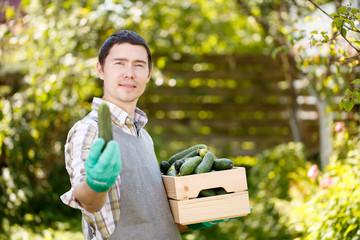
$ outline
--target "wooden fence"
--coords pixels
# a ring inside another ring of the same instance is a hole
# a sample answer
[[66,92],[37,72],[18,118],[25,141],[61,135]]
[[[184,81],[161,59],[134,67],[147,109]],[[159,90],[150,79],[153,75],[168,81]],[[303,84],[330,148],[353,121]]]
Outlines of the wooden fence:
[[315,103],[311,97],[298,95],[294,98],[284,77],[280,62],[266,56],[205,56],[197,58],[184,56],[176,60],[162,56],[156,56],[154,61],[161,61],[162,69],[162,75],[154,73],[154,80],[140,100],[139,105],[148,115],[150,119],[149,124],[153,130],[161,135],[165,144],[175,144],[177,149],[197,143],[205,143],[214,147],[224,155],[234,157],[247,155],[251,156],[264,149],[294,140],[290,126],[290,117],[289,108],[294,101],[300,102],[297,114],[304,138],[304,142],[310,152],[316,153],[319,147],[318,116]]

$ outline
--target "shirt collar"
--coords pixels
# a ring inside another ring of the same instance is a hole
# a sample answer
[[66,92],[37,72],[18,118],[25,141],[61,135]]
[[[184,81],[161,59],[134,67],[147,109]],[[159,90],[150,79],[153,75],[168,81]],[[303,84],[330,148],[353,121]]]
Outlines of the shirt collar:
[[94,97],[93,100],[91,109],[97,111],[98,107],[102,102],[106,102],[108,104],[112,117],[113,122],[116,124],[120,125],[124,125],[127,123],[131,122],[135,122],[137,125],[137,127],[141,128],[145,126],[148,120],[147,116],[146,115],[143,111],[138,108],[135,109],[134,118],[132,120],[128,113],[116,105],[107,101],[106,101],[101,98]]

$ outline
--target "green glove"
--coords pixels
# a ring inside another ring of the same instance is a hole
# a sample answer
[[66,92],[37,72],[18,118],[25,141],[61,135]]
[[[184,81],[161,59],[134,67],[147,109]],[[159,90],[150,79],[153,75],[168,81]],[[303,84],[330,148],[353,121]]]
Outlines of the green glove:
[[226,222],[230,220],[231,219],[220,219],[222,220],[217,220],[209,222],[205,222],[193,224],[188,225],[186,226],[192,230],[198,230],[206,227],[210,227],[220,222]]
[[[215,220],[215,221],[205,222],[193,224],[191,224],[188,225],[186,226],[192,230],[198,230],[206,227],[210,227],[218,223],[222,222],[226,222],[232,219],[236,219],[242,217],[240,216],[241,217],[236,217],[228,219]],[[250,207],[250,211],[252,211],[253,207]]]
[[116,178],[117,178],[121,171],[122,166],[119,147],[117,142],[113,140],[109,142],[103,152],[101,152],[105,144],[104,139],[98,138],[93,144],[89,152],[88,157],[85,162],[86,182],[91,189],[97,192],[104,192],[109,190],[111,186],[115,183]]

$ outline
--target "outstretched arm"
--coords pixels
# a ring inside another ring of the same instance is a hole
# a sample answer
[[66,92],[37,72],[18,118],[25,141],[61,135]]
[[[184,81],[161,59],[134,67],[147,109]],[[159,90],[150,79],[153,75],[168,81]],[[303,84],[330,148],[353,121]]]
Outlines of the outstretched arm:
[[74,195],[87,212],[94,212],[100,209],[106,201],[108,191],[115,182],[121,171],[121,161],[119,147],[116,141],[111,141],[108,143],[103,151],[102,150],[105,144],[104,139],[100,138],[95,141],[90,150],[88,157],[85,162],[86,181],[79,183],[74,190]]

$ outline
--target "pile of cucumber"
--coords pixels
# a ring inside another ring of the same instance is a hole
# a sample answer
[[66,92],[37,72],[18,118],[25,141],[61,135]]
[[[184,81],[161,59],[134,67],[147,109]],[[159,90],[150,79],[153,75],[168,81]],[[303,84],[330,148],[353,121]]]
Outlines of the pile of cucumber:
[[162,161],[160,164],[160,169],[163,174],[169,176],[183,176],[192,174],[207,173],[205,172],[225,170],[233,168],[233,163],[230,159],[224,158],[216,158],[214,154],[210,150],[208,146],[204,144],[199,144],[183,150],[177,153],[170,157],[168,161]]

